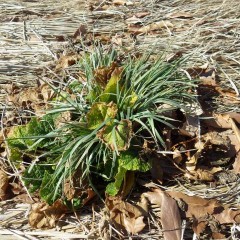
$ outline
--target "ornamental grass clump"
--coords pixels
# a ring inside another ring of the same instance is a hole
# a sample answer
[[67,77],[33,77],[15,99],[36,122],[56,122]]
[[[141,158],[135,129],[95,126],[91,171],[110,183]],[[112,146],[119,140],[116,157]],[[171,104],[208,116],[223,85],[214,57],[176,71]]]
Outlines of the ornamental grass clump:
[[[134,171],[146,172],[151,168],[151,164],[141,154],[145,141],[154,142],[154,150],[164,150],[165,144],[162,132],[165,127],[172,128],[174,119],[170,118],[166,112],[184,108],[184,105],[191,104],[194,100],[192,92],[194,85],[179,69],[182,61],[181,59],[171,63],[166,62],[161,58],[150,60],[150,55],[137,58],[119,56],[115,50],[105,50],[96,46],[93,51],[83,53],[79,62],[80,80],[73,80],[63,89],[57,88],[51,85],[56,94],[50,103],[52,107],[43,117],[39,118],[34,117],[27,125],[18,127],[10,134],[8,142],[11,152],[11,160],[17,164],[16,159],[21,156],[22,161],[26,167],[23,178],[27,187],[33,192],[38,190],[41,197],[48,203],[52,203],[59,198],[69,201],[80,199],[84,202],[84,191],[90,187],[96,192],[101,192],[101,187],[105,185],[105,192],[113,196],[128,191],[124,188],[127,179],[133,179]],[[28,161],[24,161],[27,157]]]

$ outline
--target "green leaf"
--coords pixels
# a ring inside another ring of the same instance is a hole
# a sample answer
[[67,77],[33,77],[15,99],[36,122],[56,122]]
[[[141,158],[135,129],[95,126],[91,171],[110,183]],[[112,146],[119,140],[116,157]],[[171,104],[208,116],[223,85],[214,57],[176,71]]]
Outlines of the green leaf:
[[122,152],[119,157],[118,161],[119,165],[118,167],[118,171],[115,177],[115,182],[113,182],[107,185],[106,191],[109,195],[114,196],[118,193],[126,176],[127,171],[138,171],[145,172],[149,170],[150,168],[150,164],[138,158],[137,156],[130,152]]
[[117,103],[117,96],[119,91],[119,82],[121,78],[122,68],[115,68],[115,69],[112,74],[110,79],[105,88],[101,96],[100,97],[100,101],[108,103],[112,101],[115,103]]
[[97,137],[105,143],[111,150],[120,151],[124,151],[128,149],[129,148],[132,135],[132,122],[128,120],[121,120],[118,124],[114,123],[111,124],[113,125],[108,125],[99,130],[97,134]]
[[50,165],[39,165],[35,164],[31,170],[30,172],[29,169],[31,167],[29,167],[25,170],[23,176],[23,180],[26,186],[29,190],[32,194],[33,193],[37,190],[40,189],[41,184],[45,174],[45,170],[46,171],[50,173],[54,171],[53,170]]
[[61,197],[61,189],[59,188],[57,193],[56,195],[56,191],[57,179],[54,179],[54,175],[49,173],[48,171],[45,171],[44,174],[40,188],[40,189],[39,193],[41,198],[47,202],[48,204],[52,204],[54,202],[59,198]]
[[132,91],[130,95],[128,106],[132,107],[134,105],[138,98],[137,94],[133,91]]
[[120,166],[125,169],[131,171],[139,171],[144,172],[148,171],[151,167],[149,163],[142,160],[137,157],[131,153],[129,152],[122,152],[119,158],[119,166]]
[[36,147],[42,147],[50,140],[46,138],[33,148],[30,147],[35,143],[36,139],[37,141],[36,137],[39,137],[45,135],[50,132],[54,129],[54,120],[56,116],[56,115],[52,116],[54,115],[47,114],[49,115],[45,115],[40,121],[38,118],[34,117],[29,121],[29,123],[23,126],[17,126],[12,128],[8,135],[8,139],[7,140],[10,147],[15,147],[24,150],[31,148],[31,150],[34,150],[38,148]]
[[90,110],[87,114],[87,120],[88,128],[91,129],[95,129],[99,127],[105,122],[106,122],[106,124],[116,116],[117,112],[117,105],[112,102],[108,104],[100,102],[98,103],[93,104]]
[[114,196],[118,193],[121,187],[123,181],[125,177],[126,173],[127,170],[119,166],[118,171],[118,172],[115,177],[115,182],[113,182],[107,185],[106,190],[106,191],[109,195]]

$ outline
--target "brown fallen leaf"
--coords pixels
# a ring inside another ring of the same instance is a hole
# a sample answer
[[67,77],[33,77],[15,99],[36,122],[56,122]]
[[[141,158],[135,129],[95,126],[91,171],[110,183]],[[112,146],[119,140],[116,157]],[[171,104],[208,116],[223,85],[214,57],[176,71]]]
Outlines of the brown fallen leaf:
[[218,239],[223,239],[223,240],[227,239],[227,236],[225,234],[218,232],[213,232],[212,234],[212,238],[215,239],[220,240]]
[[198,134],[199,128],[199,120],[198,116],[194,116],[186,115],[186,120],[183,125],[179,130],[180,132],[180,134],[185,135],[190,137],[194,137]]
[[203,233],[206,228],[208,224],[208,220],[207,222],[206,219],[200,220],[196,220],[196,218],[193,222],[192,228],[193,228],[194,233],[196,233],[198,237],[199,237],[201,233]]
[[77,30],[75,32],[73,36],[74,39],[75,37],[75,39],[79,37],[81,38],[82,37],[86,35],[87,31],[87,26],[83,24],[81,24]]
[[240,131],[236,124],[234,120],[230,117],[230,119],[229,119],[232,129],[233,130],[238,141],[238,145],[240,149]]
[[31,227],[39,229],[48,229],[52,228],[56,226],[56,223],[60,218],[64,216],[68,209],[67,208],[60,200],[55,201],[52,206],[50,206],[45,203],[36,203],[32,205],[32,207],[31,211],[29,215],[29,219],[28,220]]
[[235,160],[233,164],[233,172],[237,174],[239,174],[240,172],[240,151],[239,151],[236,156]]
[[7,192],[9,184],[9,180],[7,175],[4,171],[0,169],[0,200],[6,200],[8,198],[8,194]]
[[231,223],[239,223],[240,221],[240,210],[233,210],[223,206],[216,200],[214,199],[210,199],[210,200],[195,196],[189,196],[183,193],[179,192],[167,191],[168,194],[173,198],[177,200],[177,199],[181,199],[183,201],[188,205],[186,213],[186,216],[191,218],[192,217],[197,219],[206,217],[207,216],[212,215],[220,224]]
[[197,196],[189,196],[183,193],[179,192],[167,191],[167,192],[170,196],[176,200],[180,200],[184,201],[187,205],[186,217],[200,219],[198,218],[203,218],[209,215],[210,215],[214,214],[216,210],[223,209],[223,208],[218,201],[214,199],[208,200],[202,198]]
[[153,179],[157,181],[158,183],[162,184],[163,180],[163,170],[160,163],[161,159],[160,159],[156,157],[152,156],[150,160],[151,164],[152,167],[151,167],[150,171]]
[[146,16],[150,15],[150,12],[139,12],[134,15],[138,18],[142,18]]
[[198,67],[195,67],[187,69],[187,71],[190,75],[191,77],[195,78],[199,78],[200,80],[200,84],[203,85],[213,86],[217,86],[216,79],[216,70],[213,68],[209,68],[207,63],[202,66]]
[[14,106],[27,107],[29,106],[32,107],[32,105],[40,101],[41,98],[39,89],[35,87],[31,87],[29,88],[28,88],[17,91],[16,92],[8,95],[7,98],[8,103],[14,105]]
[[112,4],[113,2],[113,4],[119,6],[117,5],[122,5],[131,6],[135,4],[131,1],[127,0],[113,0]]
[[115,70],[116,70],[120,73],[122,69],[117,67],[118,66],[116,62],[114,62],[108,67],[100,67],[94,70],[94,81],[99,85],[104,88],[105,88],[108,81],[111,77]]
[[186,12],[177,12],[175,13],[171,13],[166,15],[167,18],[184,18],[184,19],[188,18],[192,18],[194,16],[190,13]]
[[239,224],[240,222],[240,210],[233,210],[226,207],[225,208],[222,212],[214,214],[214,216],[218,221],[221,224],[226,224],[235,223]]
[[143,221],[144,215],[147,215],[146,214],[143,209],[139,206],[135,206],[129,203],[124,201],[119,197],[107,197],[106,200],[106,205],[109,211],[110,219],[113,223],[117,230],[123,234],[127,234],[127,232],[133,234],[139,233],[140,232],[144,229],[145,225]]
[[135,234],[141,232],[144,228],[146,224],[143,222],[144,216],[140,216],[136,218],[133,218],[126,215],[123,215],[123,222],[127,231],[130,233]]
[[164,234],[164,239],[167,240],[169,239],[174,240],[180,240],[181,238],[181,219],[178,206],[175,200],[170,197],[164,192],[159,189],[154,190],[157,191],[161,197],[162,198],[161,211],[161,223],[163,228]]
[[161,20],[163,21],[155,22],[150,24],[139,28],[129,26],[129,31],[137,33],[148,33],[148,32],[160,30],[165,29],[172,28],[173,26],[173,24],[169,21],[165,21]]
[[49,84],[44,83],[42,84],[41,84],[39,88],[40,88],[40,92],[44,101],[45,104],[47,104],[56,94],[52,88],[51,88]]
[[123,37],[121,36],[116,35],[111,38],[111,42],[119,46],[123,46]]
[[214,167],[210,168],[202,167],[200,166],[190,174],[186,173],[184,176],[192,180],[197,180],[206,181],[210,182],[215,180],[215,173],[217,173],[223,170],[221,167]]
[[64,55],[59,58],[57,64],[55,68],[56,70],[60,70],[65,69],[75,64],[76,64],[80,57],[78,54],[71,53],[73,54]]
[[139,18],[135,16],[137,15],[135,15],[131,17],[126,19],[126,23],[129,24],[135,24],[140,23],[143,21]]
[[81,199],[82,206],[83,205],[84,205],[88,202],[94,197],[96,196],[96,193],[89,187],[89,183],[86,179],[82,179],[82,172],[78,170],[74,174],[69,177],[64,181],[63,192],[68,201],[70,201],[75,198]]
[[151,192],[147,192],[142,194],[145,198],[147,198],[152,205],[156,205],[160,207],[161,207],[161,222],[164,233],[164,239],[169,240],[167,239],[176,240],[181,239],[181,219],[179,210],[178,206],[176,202],[173,198],[169,197],[165,192],[159,189],[155,189]]

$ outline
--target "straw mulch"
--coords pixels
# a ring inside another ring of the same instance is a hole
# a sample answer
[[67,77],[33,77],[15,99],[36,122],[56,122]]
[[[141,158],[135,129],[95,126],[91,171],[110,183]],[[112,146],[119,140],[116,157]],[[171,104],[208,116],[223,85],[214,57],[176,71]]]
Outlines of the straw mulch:
[[[115,5],[110,1],[53,0],[31,1],[12,0],[6,1],[0,0],[0,112],[4,111],[6,107],[6,86],[13,83],[22,87],[34,86],[39,76],[44,76],[51,72],[60,54],[65,54],[72,51],[76,51],[77,47],[72,44],[72,38],[79,26],[87,26],[87,31],[102,39],[107,36],[109,43],[124,48],[130,52],[143,52],[150,48],[157,54],[164,52],[170,55],[179,52],[189,55],[188,67],[200,66],[207,63],[212,67],[217,69],[219,81],[222,88],[234,91],[239,97],[240,81],[240,5],[238,0],[165,0],[125,1],[129,4],[121,5]],[[97,236],[101,236],[101,227],[107,223],[103,213],[99,213],[98,209],[91,212],[87,209],[81,214],[81,219],[77,219],[76,215],[67,216],[55,230],[34,231],[27,225],[27,216],[29,209],[29,205],[20,201],[7,200],[0,203],[0,239],[97,239]],[[171,189],[206,198],[217,198],[220,202],[237,207],[239,203],[239,180],[233,183],[222,185],[215,189],[206,184],[191,184],[180,181]],[[218,112],[224,112],[229,111],[240,112],[240,104],[233,104],[227,99],[216,99]],[[162,234],[160,229],[154,224],[154,215],[149,221],[149,232],[141,235],[140,239],[161,239]],[[139,21],[142,27],[151,26],[155,22],[161,22],[162,26],[154,31],[136,29],[134,24]],[[77,69],[73,67],[65,73],[71,75]],[[135,17],[146,12],[150,13],[143,17]],[[109,226],[110,232],[114,230]],[[234,227],[232,231],[238,231]]]

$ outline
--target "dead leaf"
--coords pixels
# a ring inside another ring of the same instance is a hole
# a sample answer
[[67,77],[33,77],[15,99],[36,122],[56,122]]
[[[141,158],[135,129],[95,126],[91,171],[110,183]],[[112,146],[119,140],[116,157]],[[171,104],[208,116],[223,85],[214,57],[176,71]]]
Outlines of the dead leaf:
[[220,239],[225,239],[223,240],[227,239],[227,236],[226,235],[219,232],[213,232],[212,234],[212,238],[215,239],[219,240]]
[[39,89],[34,87],[29,87],[31,88],[22,89],[21,91],[11,94],[8,95],[7,99],[8,103],[9,103],[16,106],[25,107],[32,107],[32,105],[38,102],[41,98],[40,94]]
[[183,54],[183,52],[179,51],[177,52],[176,52],[172,54],[167,55],[166,57],[166,61],[170,63],[176,60],[177,59],[181,58]]
[[233,223],[239,223],[240,221],[240,210],[236,210],[236,211],[232,210],[227,207],[223,207],[217,200],[213,199],[208,200],[200,197],[194,196],[189,196],[183,193],[179,192],[167,191],[167,192],[172,198],[176,199],[180,199],[186,203],[188,205],[186,213],[186,216],[191,218],[192,217],[197,219],[207,217],[205,216],[212,215],[220,224]]
[[129,31],[137,33],[148,33],[148,32],[160,30],[165,29],[172,28],[173,26],[173,24],[169,21],[163,21],[163,20],[158,22],[152,23],[151,24],[138,28],[129,26]]
[[0,169],[0,200],[5,200],[9,197],[8,196],[7,190],[9,185],[9,180],[7,175],[4,171]]
[[161,207],[161,223],[163,228],[164,234],[164,239],[168,240],[169,239],[173,240],[178,239],[176,240],[181,239],[181,219],[179,209],[177,204],[175,200],[170,197],[163,191],[159,189],[155,189],[151,192],[147,192],[142,194],[143,196],[149,200],[151,204]]
[[151,174],[153,179],[157,181],[158,183],[162,184],[163,180],[163,170],[160,163],[158,163],[162,160],[156,157],[152,156],[150,160],[151,162],[151,166],[152,166],[150,170]]
[[240,150],[236,156],[235,160],[233,164],[233,171],[234,173],[239,174],[240,172]]
[[81,24],[77,30],[75,32],[73,36],[74,39],[75,37],[75,39],[79,37],[81,38],[82,37],[86,35],[87,31],[87,26],[83,24]]
[[138,12],[140,13],[136,13],[135,16],[138,18],[142,18],[146,16],[150,15],[150,12]]
[[196,233],[198,237],[199,237],[201,233],[203,233],[206,228],[208,224],[208,221],[204,220],[200,221],[202,220],[196,220],[196,218],[193,222],[192,228],[193,228],[194,233]]
[[127,0],[113,0],[112,4],[113,2],[113,4],[118,6],[121,5],[131,6],[135,4],[131,1]]
[[84,205],[92,199],[96,194],[89,186],[89,184],[87,180],[86,179],[82,179],[82,172],[80,171],[76,171],[73,175],[66,179],[64,183],[63,190],[65,197],[70,201],[75,198],[81,199],[82,205]]
[[111,77],[115,69],[118,71],[122,71],[122,69],[117,67],[117,63],[113,62],[109,67],[100,67],[96,69],[95,68],[94,75],[94,81],[102,87],[105,88],[108,81]]
[[118,35],[114,36],[111,38],[111,42],[119,46],[123,46],[123,38],[120,36],[116,36]]
[[65,124],[70,122],[71,121],[71,117],[72,115],[70,111],[64,111],[66,112],[61,112],[61,114],[59,114],[55,120],[55,123],[54,121],[56,128],[60,128],[61,127]]
[[230,118],[228,114],[216,114],[216,113],[212,115],[213,119],[208,119],[204,121],[207,125],[217,128],[224,128],[228,129],[231,128]]
[[195,137],[198,133],[199,129],[199,117],[197,116],[191,116],[186,114],[186,120],[181,128],[179,129],[180,133],[180,134],[191,137]]
[[184,19],[188,18],[192,18],[194,16],[190,13],[186,12],[177,12],[175,13],[171,13],[166,15],[167,18],[180,18]]
[[22,186],[21,185],[21,184],[13,182],[8,184],[11,186],[11,191],[12,191],[14,195],[19,195],[19,194],[24,192],[24,190]]
[[216,79],[216,70],[213,68],[208,68],[208,64],[206,64],[200,67],[196,67],[187,69],[187,71],[190,75],[191,77],[195,78],[199,78],[200,80],[200,84],[204,85],[213,86],[217,86]]
[[190,172],[192,172],[196,170],[196,166],[197,166],[198,159],[201,155],[201,153],[205,147],[208,142],[209,141],[202,142],[198,141],[195,145],[195,146],[197,150],[197,151],[194,155],[190,157],[186,163],[186,169]]
[[222,212],[215,214],[214,215],[214,216],[218,221],[220,224],[226,224],[235,223],[239,224],[240,222],[240,210],[233,210],[229,208],[225,207],[225,208]]
[[181,152],[177,149],[175,149],[174,152],[173,156],[173,160],[176,164],[180,164],[182,162],[183,158]]
[[144,229],[145,225],[145,223],[143,221],[144,217],[142,216],[136,218],[132,218],[125,215],[123,215],[123,222],[125,226],[127,231],[130,233],[135,234],[140,232]]
[[135,16],[137,15],[135,15],[131,17],[126,19],[126,23],[129,24],[135,24],[140,23],[143,21],[139,18]]
[[186,217],[200,219],[198,218],[203,218],[209,215],[211,215],[215,213],[218,210],[223,208],[215,199],[207,200],[200,197],[194,196],[189,196],[183,193],[179,192],[167,191],[167,192],[170,196],[176,200],[180,200],[184,201],[187,205]]
[[46,105],[49,101],[50,100],[55,96],[55,92],[54,91],[50,86],[49,84],[45,83],[44,83],[40,85],[40,91],[43,98],[45,104],[46,102]]
[[129,203],[124,201],[119,197],[107,197],[106,200],[106,205],[109,211],[110,216],[110,220],[112,221],[114,225],[121,233],[125,234],[128,232],[132,234],[134,234],[138,233],[144,229],[145,225],[143,221],[144,217],[144,210],[139,206],[135,206]]
[[234,132],[237,138],[238,142],[239,149],[240,147],[240,131],[236,124],[232,118],[229,119],[232,129]]
[[64,55],[59,58],[57,64],[55,68],[56,70],[60,70],[65,69],[75,64],[76,64],[80,57],[79,55],[72,53],[73,54]]
[[29,219],[28,220],[31,227],[39,229],[48,229],[52,228],[56,226],[56,222],[62,217],[63,217],[67,210],[66,206],[60,201],[62,200],[56,200],[58,201],[54,202],[52,206],[50,206],[45,203],[36,203],[32,205],[32,207],[31,211],[29,215]]
[[180,240],[181,238],[181,219],[178,206],[175,200],[170,197],[164,192],[159,189],[155,189],[155,192],[158,192],[162,199],[161,210],[161,222],[164,233],[164,239],[167,240],[169,239],[174,240]]
[[206,169],[206,166],[205,168],[200,166],[200,167],[190,174],[186,173],[185,176],[190,179],[195,180],[208,181],[210,182],[215,180],[215,176],[214,174],[219,172],[223,170],[221,167],[217,167],[209,168]]

